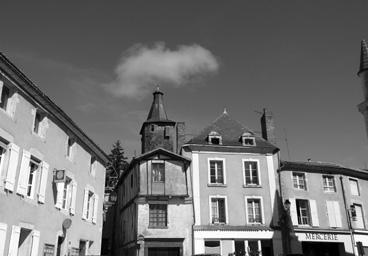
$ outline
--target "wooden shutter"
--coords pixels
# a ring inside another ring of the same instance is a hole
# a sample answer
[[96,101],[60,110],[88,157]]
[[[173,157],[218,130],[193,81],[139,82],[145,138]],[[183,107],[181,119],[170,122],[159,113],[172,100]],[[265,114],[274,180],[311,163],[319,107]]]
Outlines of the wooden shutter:
[[16,145],[12,143],[9,146],[8,151],[9,149],[9,161],[7,173],[5,181],[5,188],[8,190],[13,191],[15,182],[16,174],[18,163],[19,151],[19,147]]
[[298,225],[298,218],[297,213],[296,202],[295,198],[289,198],[290,204],[291,202],[290,209],[290,214],[293,226],[294,225]]
[[30,169],[30,161],[31,155],[28,151],[24,150],[23,151],[23,152],[20,169],[18,180],[17,193],[22,195],[25,196],[27,192],[27,188],[29,175]]
[[318,212],[316,202],[316,200],[309,200],[311,216],[312,224],[312,226],[319,226]]
[[0,223],[0,254],[1,256],[5,255],[4,253],[6,238],[7,226],[8,225],[4,223]]
[[61,209],[63,201],[64,183],[62,182],[58,183],[57,184],[57,194],[55,207],[59,209]]
[[342,227],[342,224],[341,215],[339,203],[338,201],[334,201],[334,209],[335,215],[336,227]]
[[94,207],[93,211],[92,222],[95,223],[97,222],[98,210],[98,204],[99,198],[97,194],[94,194]]
[[335,212],[334,201],[326,201],[328,217],[329,219],[329,223],[330,227],[334,227],[338,226],[336,224]]
[[38,255],[39,245],[40,236],[40,232],[36,230],[33,230],[32,233],[32,240],[31,255],[29,256],[36,256]]
[[20,234],[21,228],[18,226],[12,226],[12,231],[9,246],[9,251],[8,256],[17,256],[18,254],[18,246]]
[[39,190],[38,196],[38,200],[40,203],[44,203],[45,201],[45,197],[47,185],[47,180],[49,168],[49,164],[45,162],[42,162],[41,169],[41,176]]
[[70,213],[74,215],[75,213],[76,202],[77,188],[77,183],[76,181],[72,181],[72,195],[70,209]]
[[83,208],[82,215],[82,219],[87,219],[87,212],[88,198],[89,190],[87,189],[85,189],[84,194]]

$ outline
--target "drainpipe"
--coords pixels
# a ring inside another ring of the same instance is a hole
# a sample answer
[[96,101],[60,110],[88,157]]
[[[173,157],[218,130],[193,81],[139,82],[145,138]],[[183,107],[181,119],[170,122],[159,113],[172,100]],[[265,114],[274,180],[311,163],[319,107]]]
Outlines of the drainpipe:
[[341,176],[339,176],[342,189],[343,200],[344,202],[344,206],[346,214],[348,226],[350,234],[352,246],[353,251],[353,255],[355,255],[355,242],[354,238],[352,225],[350,216],[348,207],[347,206],[345,194],[345,191],[343,183],[343,177]]

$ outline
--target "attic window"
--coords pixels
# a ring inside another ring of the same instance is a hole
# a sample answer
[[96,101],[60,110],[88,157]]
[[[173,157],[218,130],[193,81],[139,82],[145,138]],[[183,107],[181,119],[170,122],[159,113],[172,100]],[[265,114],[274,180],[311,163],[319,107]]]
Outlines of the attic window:
[[214,131],[211,131],[208,136],[208,140],[209,144],[220,145],[222,144],[222,138],[220,134]]
[[244,132],[241,138],[243,146],[255,146],[255,140],[254,136],[250,133],[246,132],[245,134]]

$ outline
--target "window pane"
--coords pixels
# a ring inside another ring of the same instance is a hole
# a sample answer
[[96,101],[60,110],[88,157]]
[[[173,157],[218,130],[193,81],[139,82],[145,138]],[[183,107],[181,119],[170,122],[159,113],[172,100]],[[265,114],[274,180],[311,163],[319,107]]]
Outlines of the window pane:
[[165,204],[150,204],[149,207],[149,225],[153,227],[166,227],[167,225],[167,205]]
[[164,163],[152,163],[152,176],[153,182],[164,182]]
[[258,170],[257,162],[253,161],[245,161],[244,163],[245,179],[246,185],[259,185]]
[[210,163],[210,183],[219,184],[224,184],[223,167],[223,161],[215,160],[217,161],[211,160]]

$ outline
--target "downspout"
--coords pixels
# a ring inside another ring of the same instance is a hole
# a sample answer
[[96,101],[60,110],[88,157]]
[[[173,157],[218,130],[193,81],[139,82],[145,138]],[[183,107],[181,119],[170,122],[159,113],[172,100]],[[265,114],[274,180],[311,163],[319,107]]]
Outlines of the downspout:
[[352,225],[349,212],[346,201],[344,185],[343,184],[343,178],[344,177],[340,176],[340,181],[342,189],[342,193],[343,197],[345,211],[347,219],[349,231],[350,233],[351,240],[353,252],[353,255],[355,255],[355,242],[354,238]]

